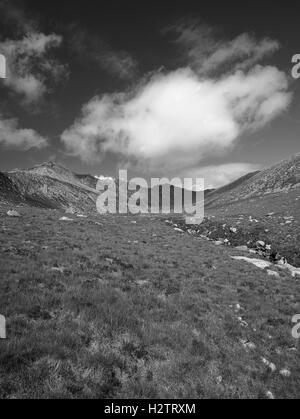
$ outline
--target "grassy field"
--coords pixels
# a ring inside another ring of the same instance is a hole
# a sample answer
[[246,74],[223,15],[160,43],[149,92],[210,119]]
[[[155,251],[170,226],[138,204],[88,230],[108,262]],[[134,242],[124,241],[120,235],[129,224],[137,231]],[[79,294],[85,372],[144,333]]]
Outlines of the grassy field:
[[[272,398],[300,398],[300,382],[299,344],[291,335],[292,317],[300,311],[299,282],[284,271],[280,271],[280,278],[270,277],[266,272],[246,263],[232,260],[230,256],[241,255],[237,250],[228,246],[218,246],[201,238],[177,232],[159,217],[139,217],[115,216],[79,218],[72,216],[73,222],[58,221],[64,214],[57,210],[47,210],[25,207],[16,208],[22,215],[21,219],[7,217],[6,212],[9,208],[5,205],[0,208],[0,313],[7,318],[7,340],[0,340],[0,398]],[[291,376],[282,376],[283,369],[290,371]],[[263,358],[272,364],[267,365]]]

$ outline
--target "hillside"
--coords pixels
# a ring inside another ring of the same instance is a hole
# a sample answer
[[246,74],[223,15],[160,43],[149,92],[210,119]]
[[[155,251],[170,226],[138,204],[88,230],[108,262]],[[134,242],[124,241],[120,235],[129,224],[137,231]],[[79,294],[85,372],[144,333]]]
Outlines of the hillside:
[[[233,247],[241,246],[259,254],[268,260],[284,258],[295,267],[300,268],[300,153],[272,167],[261,172],[250,173],[234,182],[208,194],[205,200],[205,210],[206,218],[200,226],[186,226],[184,218],[178,217],[172,221],[185,231],[191,231],[194,235],[211,240],[217,241],[224,245]],[[270,251],[262,251],[257,246],[257,242],[264,242]]]
[[0,173],[0,201],[2,202],[6,200],[7,201],[21,202],[21,198],[18,190],[8,176],[1,172]]
[[224,194],[233,190],[242,185],[250,179],[259,174],[261,172],[257,171],[245,175],[234,181],[224,186],[217,189],[209,190],[207,192],[207,198],[211,198],[214,197],[214,198],[222,194]]
[[285,192],[296,189],[300,187],[300,154],[298,154],[293,156],[289,159],[277,164],[270,168],[260,172],[252,173],[241,178],[234,182],[207,195],[206,205],[209,207],[215,207],[223,205],[227,203],[243,200],[254,197],[267,195],[268,194]]
[[[92,176],[82,175],[75,174],[59,165],[50,162],[25,170],[16,170],[1,175],[2,181],[1,192],[1,199],[9,201],[16,200],[35,206],[47,208],[65,209],[72,208],[78,211],[95,211],[96,205],[97,193],[93,187]],[[94,183],[96,186],[96,179]]]
[[[97,180],[94,176],[82,174],[77,174],[71,171],[56,163],[49,161],[49,162],[34,166],[33,168],[27,170],[26,172],[39,175],[45,176],[62,181],[62,182],[66,182],[74,184],[81,186],[83,185],[93,189],[96,189]],[[19,172],[19,170],[16,171]]]

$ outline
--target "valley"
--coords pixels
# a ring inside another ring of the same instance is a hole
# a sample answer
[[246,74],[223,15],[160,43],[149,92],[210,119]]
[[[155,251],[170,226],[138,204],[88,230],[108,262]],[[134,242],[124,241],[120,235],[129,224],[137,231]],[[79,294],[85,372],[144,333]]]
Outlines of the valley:
[[[299,398],[300,369],[299,365],[299,341],[292,336],[293,317],[300,312],[299,275],[282,268],[277,261],[269,262],[273,250],[295,267],[299,267],[299,187],[293,187],[265,195],[245,197],[233,202],[230,188],[230,200],[222,194],[222,206],[209,203],[210,193],[220,196],[215,191],[208,193],[205,223],[198,226],[186,226],[181,217],[153,215],[100,215],[90,209],[95,198],[93,189],[61,174],[55,176],[48,173],[5,174],[1,178],[0,237],[1,270],[0,283],[0,312],[7,321],[7,340],[0,340],[0,398],[198,398]],[[248,259],[264,261],[261,268],[249,263]],[[75,198],[77,192],[84,200]],[[252,175],[245,182],[251,182]]]

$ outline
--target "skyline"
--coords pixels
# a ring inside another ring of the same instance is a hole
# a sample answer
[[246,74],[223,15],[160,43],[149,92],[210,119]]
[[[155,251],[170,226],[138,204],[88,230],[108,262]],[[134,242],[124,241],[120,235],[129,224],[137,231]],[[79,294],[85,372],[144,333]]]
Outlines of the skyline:
[[71,7],[68,1],[40,4],[36,1],[11,2],[0,0],[0,51],[7,59],[7,78],[0,83],[0,170],[4,171],[19,167],[30,167],[43,161],[54,160],[78,172],[114,176],[119,169],[128,169],[131,176],[205,177],[207,187],[219,187],[247,173],[267,167],[299,152],[300,119],[299,114],[299,81],[292,77],[293,58],[299,51],[295,34],[299,6],[295,5],[289,8],[278,2],[272,6],[272,19],[267,19],[271,5],[270,1],[260,6],[259,14],[254,4],[242,7],[233,1],[219,6],[192,1],[184,5],[180,2],[166,2],[164,6],[140,4],[133,2],[126,6],[123,2],[115,1],[109,6],[97,0],[87,9],[81,0]]

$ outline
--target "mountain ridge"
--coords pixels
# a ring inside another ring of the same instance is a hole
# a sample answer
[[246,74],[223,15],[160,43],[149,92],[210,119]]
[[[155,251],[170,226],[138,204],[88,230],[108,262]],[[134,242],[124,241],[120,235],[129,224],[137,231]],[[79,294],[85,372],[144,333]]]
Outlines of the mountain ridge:
[[[87,183],[87,175],[77,175],[62,166],[51,162],[46,162],[29,169],[15,170],[1,174],[2,179],[5,179],[8,186],[14,190],[14,194],[18,197],[20,202],[40,207],[58,209],[65,209],[72,208],[78,211],[90,210],[95,210],[95,205],[98,194],[95,188],[90,187],[92,175]],[[5,191],[2,187],[2,196],[11,201],[11,192],[10,194],[7,186]]]
[[300,187],[300,153],[297,153],[289,158],[261,171],[248,174],[232,183],[216,190],[207,196],[206,204],[210,207],[215,206],[221,206],[225,204],[247,199],[253,197],[262,196],[274,193],[283,193],[296,188]]
[[[71,207],[79,211],[89,210],[96,211],[96,201],[99,194],[96,189],[98,178],[88,174],[77,174],[59,164],[50,161],[27,169],[15,169],[8,172],[0,173],[0,199],[15,202],[21,202],[48,208],[60,208],[67,209]],[[262,196],[273,193],[281,193],[300,187],[300,152],[269,168],[259,171],[250,173],[218,189],[210,191],[205,191],[205,205],[210,208],[258,196]],[[197,194],[193,193],[193,203]],[[160,198],[162,193],[160,188],[159,192]],[[171,187],[171,194],[175,187]],[[148,193],[150,198],[151,188]]]

